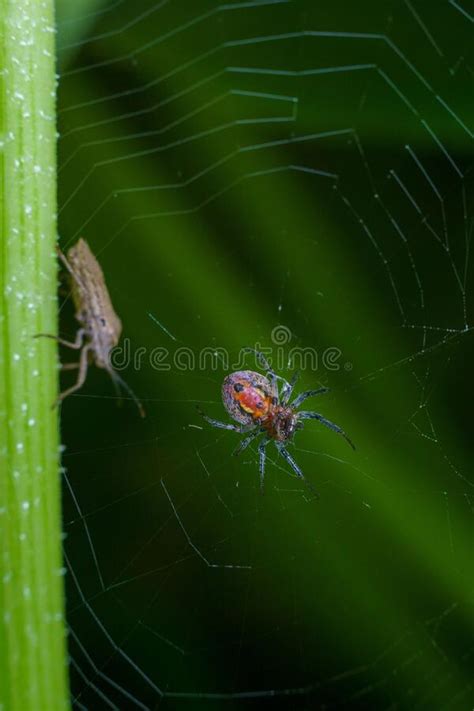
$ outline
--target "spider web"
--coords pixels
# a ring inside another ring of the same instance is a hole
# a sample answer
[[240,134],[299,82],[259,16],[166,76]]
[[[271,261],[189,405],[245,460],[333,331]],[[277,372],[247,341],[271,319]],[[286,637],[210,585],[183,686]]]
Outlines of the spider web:
[[[91,369],[86,387],[63,407],[65,548],[73,699],[76,708],[212,708],[268,705],[287,708],[469,709],[472,705],[472,543],[474,504],[468,404],[472,356],[472,181],[469,120],[473,15],[466,2],[365,2],[286,0],[235,2],[115,2],[85,5],[82,14],[60,20],[59,222],[63,250],[84,235],[100,259],[129,344],[123,375],[143,401],[148,417],[141,422],[128,401],[115,409],[104,374]],[[297,391],[323,384],[332,390],[310,405],[344,427],[358,447],[354,454],[337,435],[308,423],[290,450],[322,498],[318,502],[269,446],[264,497],[260,497],[256,446],[232,459],[237,436],[209,428],[196,413],[196,403],[221,420],[220,385],[226,372],[222,348],[236,364],[242,346],[266,346],[287,379],[295,370],[294,348],[317,353],[318,368],[304,368]],[[204,348],[220,353],[212,367],[195,365]],[[338,354],[335,368],[326,364],[327,351]]]

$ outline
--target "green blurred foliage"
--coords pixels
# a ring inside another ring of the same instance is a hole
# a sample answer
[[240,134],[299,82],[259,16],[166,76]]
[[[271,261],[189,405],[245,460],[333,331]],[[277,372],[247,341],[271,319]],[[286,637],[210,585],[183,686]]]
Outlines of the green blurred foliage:
[[[101,3],[59,7],[60,119],[60,240],[65,249],[83,235],[100,259],[132,353],[146,352],[122,374],[147,405],[147,419],[141,422],[129,401],[117,409],[106,374],[92,370],[84,390],[64,404],[62,419],[67,475],[65,498],[72,656],[91,682],[123,709],[134,704],[106,680],[110,678],[151,709],[167,691],[166,707],[277,706],[284,708],[468,709],[472,703],[472,451],[467,393],[471,385],[471,269],[468,252],[472,228],[471,136],[466,128],[472,104],[467,87],[472,71],[472,26],[454,4],[298,0],[273,4],[141,1]],[[184,369],[172,360],[178,349],[225,348],[234,360],[244,346],[272,346],[271,331],[281,324],[293,334],[284,355],[293,347],[317,349],[318,370],[304,369],[298,388],[327,384],[332,392],[311,405],[344,428],[358,445],[355,454],[333,433],[310,423],[297,437],[291,451],[322,498],[316,502],[269,447],[265,496],[259,496],[256,448],[231,458],[238,436],[207,427],[194,409],[198,402],[215,418],[226,418],[219,397],[224,368]],[[104,702],[73,668],[73,690],[87,707],[100,708]],[[149,356],[155,347],[168,349],[169,370],[154,368]],[[321,360],[326,348],[340,349],[339,370],[327,370]],[[61,330],[72,333],[73,317],[66,301]],[[103,675],[91,669],[75,634]]]

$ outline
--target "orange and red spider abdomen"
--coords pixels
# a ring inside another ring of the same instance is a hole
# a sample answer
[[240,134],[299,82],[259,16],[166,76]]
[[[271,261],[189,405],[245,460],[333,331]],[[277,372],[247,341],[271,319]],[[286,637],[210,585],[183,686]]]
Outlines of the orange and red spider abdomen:
[[249,425],[264,421],[270,416],[274,403],[274,399],[270,382],[264,375],[251,371],[238,371],[226,376],[222,386],[222,395],[223,403],[230,416],[239,423]]

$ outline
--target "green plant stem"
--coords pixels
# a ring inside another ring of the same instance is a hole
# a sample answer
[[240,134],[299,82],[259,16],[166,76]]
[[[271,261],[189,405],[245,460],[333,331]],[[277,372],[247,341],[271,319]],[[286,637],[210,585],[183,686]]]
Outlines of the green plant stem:
[[0,0],[0,103],[1,163],[0,207],[2,220],[0,252],[0,551],[0,709],[11,711],[68,709],[61,531],[59,460],[58,412],[51,407],[57,395],[57,346],[53,340],[33,338],[40,332],[55,333],[57,313],[57,269],[54,249],[56,238],[56,162],[54,0]]

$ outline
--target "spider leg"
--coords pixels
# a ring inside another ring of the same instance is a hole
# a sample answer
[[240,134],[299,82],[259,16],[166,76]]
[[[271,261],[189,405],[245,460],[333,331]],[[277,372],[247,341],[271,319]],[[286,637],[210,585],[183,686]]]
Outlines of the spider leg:
[[256,357],[257,362],[263,370],[273,373],[272,369],[265,355],[259,351],[251,347],[247,347],[243,349],[243,353],[253,353]]
[[289,382],[285,381],[285,383],[282,389],[280,400],[282,405],[287,405],[292,393],[296,383],[300,375],[300,371],[296,371]]
[[242,451],[248,447],[248,445],[263,431],[259,428],[254,429],[247,437],[242,440],[236,448],[233,453],[234,456],[238,456]]
[[330,388],[324,387],[320,387],[320,388],[312,390],[305,391],[298,395],[292,403],[292,408],[298,408],[307,398],[328,392]]
[[298,413],[298,419],[315,419],[319,421],[324,425],[330,429],[343,436],[350,446],[355,450],[355,446],[350,439],[343,430],[342,428],[335,424],[318,413],[314,412],[307,411],[303,411]]
[[[219,421],[209,417],[198,407],[198,412],[208,423],[217,428],[234,431],[243,434],[249,431],[250,427],[243,425],[236,425]],[[253,428],[253,425],[249,426]]]
[[255,354],[257,361],[261,368],[265,371],[268,378],[270,382],[272,389],[272,395],[277,399],[278,403],[280,401],[277,381],[281,380],[287,385],[288,385],[287,381],[282,377],[276,374],[270,365],[264,354],[257,350],[251,347],[243,348],[244,352],[249,352]]
[[306,486],[314,493],[317,498],[319,498],[319,494],[314,488],[306,479],[301,469],[282,443],[276,443],[276,447],[279,452],[291,467],[299,478],[302,479]]
[[259,459],[260,486],[260,491],[262,495],[264,492],[264,479],[265,469],[266,453],[265,449],[271,440],[269,439],[265,439],[261,441],[258,447]]

